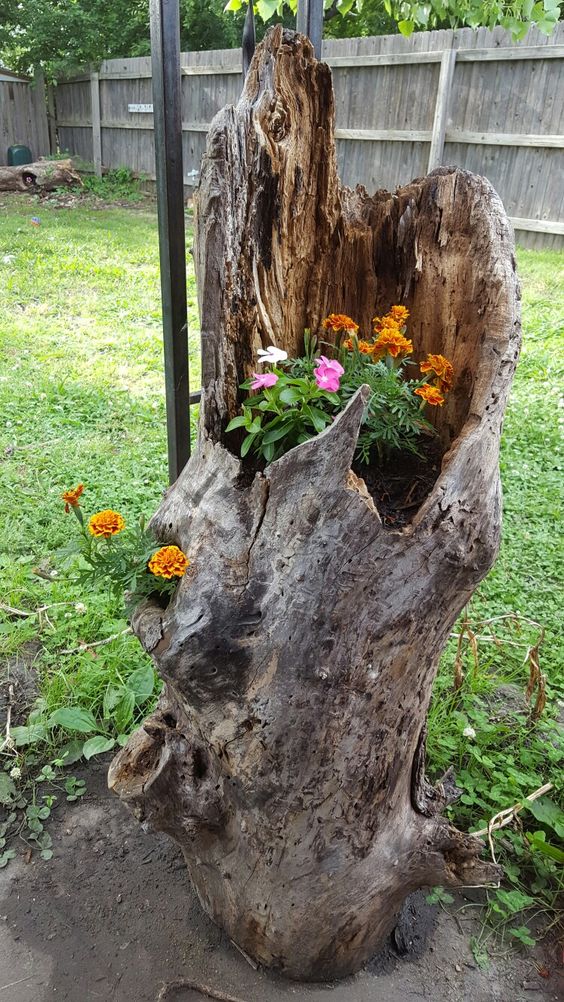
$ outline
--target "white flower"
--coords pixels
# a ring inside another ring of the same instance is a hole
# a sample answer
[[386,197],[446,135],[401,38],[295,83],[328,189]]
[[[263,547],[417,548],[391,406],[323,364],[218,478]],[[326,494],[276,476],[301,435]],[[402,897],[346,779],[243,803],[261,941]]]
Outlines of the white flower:
[[286,360],[288,357],[288,353],[273,346],[269,346],[268,349],[259,349],[257,353],[259,357],[258,362],[259,364],[264,362],[274,364]]
[[476,733],[474,729],[470,726],[468,726],[464,728],[463,732],[463,736],[467,738],[473,739],[476,737]]
[[19,767],[15,766],[10,770],[10,777],[13,779],[19,779],[21,776],[21,770]]
[[80,615],[84,615],[86,613],[87,609],[86,605],[85,604],[81,602],[77,602],[75,605],[75,612]]

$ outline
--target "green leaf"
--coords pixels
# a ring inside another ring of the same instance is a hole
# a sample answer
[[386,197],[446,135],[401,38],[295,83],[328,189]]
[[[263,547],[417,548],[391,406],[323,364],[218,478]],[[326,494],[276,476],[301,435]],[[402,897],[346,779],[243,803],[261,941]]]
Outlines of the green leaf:
[[109,750],[114,747],[116,741],[112,738],[107,738],[102,735],[96,735],[85,742],[82,750],[84,757],[88,760],[94,756]]
[[152,665],[149,664],[136,670],[127,679],[127,688],[133,692],[136,703],[143,703],[153,694],[155,682],[155,677]]
[[412,20],[402,20],[398,22],[398,28],[401,34],[408,37],[413,33],[415,26],[415,22]]
[[79,739],[72,739],[63,746],[58,754],[58,758],[64,767],[71,765],[78,761],[82,757],[83,741]]
[[533,851],[536,851],[561,864],[564,864],[564,851],[546,841],[546,833],[543,831],[532,833],[526,832],[526,837]]
[[128,728],[132,720],[135,704],[135,695],[130,689],[124,689],[123,694],[118,704],[116,705],[114,713],[115,724],[119,733],[125,732]]
[[263,437],[262,441],[264,445],[278,441],[286,436],[290,430],[290,426],[287,422],[277,425],[266,430]]
[[247,435],[243,441],[241,448],[241,457],[243,458],[247,455],[253,444],[256,438],[256,434]]
[[263,21],[268,21],[277,11],[279,4],[279,0],[258,0],[256,7],[257,12]]
[[69,731],[77,731],[83,733],[89,733],[97,730],[98,726],[96,721],[91,712],[80,707],[63,707],[53,712],[49,720],[49,726],[60,726]]
[[115,707],[119,702],[125,690],[125,686],[115,687],[108,685],[103,700],[103,716],[105,720],[110,718]]
[[247,422],[247,417],[243,414],[232,419],[229,423],[225,429],[226,433],[236,429],[242,427],[246,426]]
[[6,772],[2,771],[0,774],[0,804],[7,805],[12,803],[16,790],[15,784],[10,776]]
[[8,849],[0,854],[0,869],[6,866],[10,859],[15,858],[17,852],[13,849]]
[[224,8],[224,11],[227,12],[229,11],[236,12],[240,10],[242,6],[242,0],[229,0],[229,1]]
[[536,940],[531,936],[529,928],[525,925],[515,928],[510,928],[509,931],[512,936],[517,939],[523,944],[532,947],[536,945]]
[[543,797],[538,800],[526,802],[526,806],[537,820],[553,829],[559,837],[564,838],[564,813],[554,801],[547,797]]
[[281,391],[278,398],[284,403],[291,405],[303,399],[303,393],[291,386],[288,386]]
[[10,733],[18,748],[28,744],[35,744],[45,739],[47,735],[47,730],[44,724],[34,723],[27,726],[17,726],[12,728]]

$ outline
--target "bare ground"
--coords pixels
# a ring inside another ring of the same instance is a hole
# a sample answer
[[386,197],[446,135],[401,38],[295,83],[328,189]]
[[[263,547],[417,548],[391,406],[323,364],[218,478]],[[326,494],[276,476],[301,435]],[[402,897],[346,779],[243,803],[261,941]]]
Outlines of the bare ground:
[[[36,858],[26,865],[21,856],[0,873],[0,999],[12,1002],[44,1002],[53,998],[65,1002],[155,1002],[159,996],[171,1002],[201,1002],[207,998],[245,1002],[405,1002],[429,999],[440,1002],[551,1002],[564,997],[563,985],[554,969],[546,980],[539,975],[534,957],[511,953],[493,960],[488,971],[478,969],[469,947],[469,937],[479,929],[474,909],[458,918],[425,904],[423,895],[414,896],[407,907],[394,944],[355,978],[337,984],[315,986],[286,982],[260,969],[255,971],[203,913],[189,883],[180,853],[170,840],[146,834],[118,800],[106,790],[106,765],[99,761],[83,772],[88,784],[88,795],[79,803],[59,805],[50,828],[56,853],[49,863]],[[191,984],[208,990],[208,995],[187,985]]]

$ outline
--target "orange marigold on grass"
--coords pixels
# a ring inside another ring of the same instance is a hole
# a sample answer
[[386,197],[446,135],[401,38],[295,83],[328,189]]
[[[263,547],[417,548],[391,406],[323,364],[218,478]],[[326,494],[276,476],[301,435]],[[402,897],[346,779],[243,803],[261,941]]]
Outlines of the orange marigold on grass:
[[88,527],[91,534],[96,537],[101,537],[108,538],[121,532],[125,526],[125,520],[120,514],[110,509],[106,509],[95,514],[89,519]]
[[444,392],[450,389],[452,385],[454,376],[453,366],[445,357],[440,354],[428,354],[427,359],[420,363],[420,369],[422,373],[431,373],[437,376],[439,381],[439,389]]
[[359,329],[359,325],[354,322],[351,318],[346,315],[331,313],[322,323],[323,328],[327,330],[331,330],[335,333],[343,332],[354,333]]
[[190,563],[188,559],[181,549],[174,545],[170,545],[161,548],[154,554],[148,562],[148,568],[153,575],[167,579],[171,579],[174,577],[182,577],[185,573]]
[[415,394],[421,396],[426,403],[435,406],[442,406],[446,400],[439,388],[426,383],[425,385],[415,390]]
[[375,358],[381,358],[384,354],[389,354],[394,358],[412,353],[413,349],[412,341],[404,337],[398,329],[386,328],[381,331],[373,346],[373,353]]
[[84,490],[84,484],[80,484],[76,487],[62,493],[61,497],[65,504],[65,512],[69,514],[71,507],[78,507],[79,503],[79,499]]

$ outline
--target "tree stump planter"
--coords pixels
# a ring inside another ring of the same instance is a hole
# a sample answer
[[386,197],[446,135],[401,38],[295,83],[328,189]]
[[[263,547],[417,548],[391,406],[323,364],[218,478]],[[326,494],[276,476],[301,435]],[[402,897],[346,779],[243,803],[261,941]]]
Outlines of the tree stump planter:
[[[108,783],[145,823],[179,842],[203,908],[253,960],[300,979],[327,980],[355,972],[382,944],[406,895],[420,886],[481,884],[499,877],[498,867],[480,859],[481,841],[457,831],[440,813],[452,792],[447,782],[433,789],[424,779],[425,721],[437,663],[456,618],[490,567],[498,549],[501,515],[498,451],[503,412],[519,348],[518,297],[511,232],[498,196],[484,179],[447,167],[392,193],[343,189],[336,173],[333,97],[329,68],[315,59],[308,39],[276,27],[257,50],[238,107],[224,109],[212,123],[198,194],[196,255],[202,327],[203,393],[197,450],[152,521],[159,540],[181,546],[193,562],[167,609],[147,601],[134,614],[133,628],[166,682],[158,707],[112,762]],[[401,301],[409,307],[415,360],[440,351],[453,362],[457,384],[435,419],[444,454],[439,479],[407,527],[387,530],[362,479],[350,471],[364,404],[362,389],[328,429],[258,472],[238,458],[235,436],[223,433],[243,399],[237,385],[256,367],[256,349],[274,343],[294,356],[302,352],[304,327],[316,330],[329,311],[349,313],[367,330],[372,316]]]

